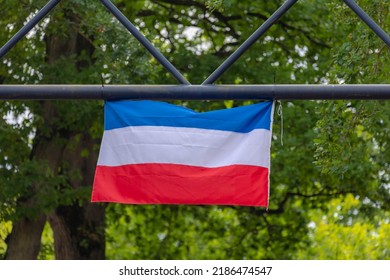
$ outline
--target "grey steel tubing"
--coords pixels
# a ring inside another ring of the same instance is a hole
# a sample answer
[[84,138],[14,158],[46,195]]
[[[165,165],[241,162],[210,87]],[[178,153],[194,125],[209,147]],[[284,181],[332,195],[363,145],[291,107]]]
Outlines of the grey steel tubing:
[[0,58],[1,58],[8,53],[10,49],[11,49],[26,35],[39,23],[39,21],[43,19],[61,0],[50,0],[37,14],[18,31],[8,42],[1,47],[0,52]]
[[185,84],[189,85],[190,84],[186,79],[169,61],[164,55],[160,53],[154,45],[138,30],[120,10],[109,0],[100,0],[103,5],[110,11],[129,32],[146,48],[153,57],[162,64],[164,68],[170,72],[181,84]]
[[390,84],[362,84],[360,85],[104,85],[0,85],[0,100],[86,100],[108,100],[129,99],[138,100],[142,99],[163,100],[273,100],[360,100],[390,100]]
[[367,15],[355,1],[351,0],[343,0],[345,3],[347,5],[367,24],[378,37],[379,37],[386,43],[389,48],[390,46],[390,36],[369,16]]
[[287,0],[279,9],[275,11],[273,15],[269,18],[238,48],[205,80],[202,84],[204,85],[209,84],[213,84],[235,61],[261,37],[271,26],[291,8],[298,0]]

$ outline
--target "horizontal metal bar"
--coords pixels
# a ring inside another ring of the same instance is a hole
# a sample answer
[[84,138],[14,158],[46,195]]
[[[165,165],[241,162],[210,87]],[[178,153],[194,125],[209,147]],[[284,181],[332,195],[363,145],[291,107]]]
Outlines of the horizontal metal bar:
[[343,0],[350,8],[352,10],[365,22],[367,26],[371,28],[374,33],[386,43],[389,48],[390,46],[390,37],[380,26],[376,24],[372,18],[366,14],[356,2],[352,0]]
[[0,52],[0,58],[1,58],[8,53],[10,49],[11,49],[26,35],[39,23],[39,21],[43,19],[61,0],[50,0],[38,13],[19,30],[8,42],[1,47]]
[[221,64],[202,84],[204,85],[209,84],[213,84],[227,69],[239,59],[244,52],[248,49],[263,35],[268,31],[270,27],[292,7],[298,0],[287,0],[284,4],[269,17],[254,33]]
[[182,84],[191,84],[187,80],[169,61],[139,30],[133,25],[130,21],[111,1],[107,0],[100,0],[103,5],[109,10],[128,31],[142,44],[155,59],[161,63],[163,67],[167,70]]
[[62,100],[81,99],[88,100],[141,99],[164,100],[267,100],[273,99],[282,100],[338,100],[343,99],[350,100],[354,99],[361,100],[367,100],[371,99],[382,100],[390,100],[390,84],[364,84],[359,85],[104,85],[0,85],[0,100],[44,100],[53,99]]

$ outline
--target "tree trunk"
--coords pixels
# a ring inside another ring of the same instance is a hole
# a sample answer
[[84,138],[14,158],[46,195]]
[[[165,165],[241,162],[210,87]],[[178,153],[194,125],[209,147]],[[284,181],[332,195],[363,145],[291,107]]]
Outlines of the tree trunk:
[[[55,247],[55,254],[57,259],[105,259],[104,206],[100,204],[94,204],[87,202],[80,206],[77,203],[69,206],[60,206],[53,213],[49,215],[49,221],[54,233]],[[82,176],[73,178],[70,183],[74,189],[79,189],[83,186],[90,185],[93,181],[94,173],[97,157],[97,153],[91,149],[97,143],[88,134],[84,134],[80,139],[76,140],[72,139],[64,154],[64,160],[71,169],[67,172],[72,173],[76,171],[80,172]],[[82,150],[88,149],[87,156],[81,158]],[[76,146],[73,142],[76,141]]]
[[[5,258],[8,259],[36,259],[39,253],[42,233],[46,220],[46,216],[42,213],[37,216],[23,217],[14,222],[11,233],[7,238],[7,250]],[[44,139],[37,134],[33,150],[32,148],[31,158],[35,159],[38,158],[45,161],[54,173],[58,168],[63,151],[63,147],[59,146],[55,141]],[[34,194],[38,188],[43,187],[38,183],[32,186],[32,192],[30,197],[24,197],[18,200],[18,205],[27,209],[35,205],[36,199]],[[53,117],[53,110],[52,112],[45,103],[44,108],[46,108],[45,113],[46,118]]]
[[[54,246],[56,259],[105,259],[105,253],[104,210],[104,206],[87,202],[80,206],[78,201],[70,205],[61,205],[47,217],[53,230],[54,238]],[[65,174],[71,174],[78,172],[82,175],[74,178],[68,175],[69,185],[75,190],[88,186],[90,187],[93,181],[95,168],[97,160],[97,153],[92,149],[97,143],[86,131],[68,131],[64,133],[73,136],[68,138],[68,143],[62,159],[63,163],[62,170]],[[94,46],[90,42],[78,33],[78,16],[70,15],[67,17],[74,21],[71,32],[67,36],[65,41],[61,38],[55,35],[47,38],[48,62],[53,64],[59,58],[64,55],[69,56],[78,56],[83,53],[89,55],[91,62]],[[87,66],[85,58],[82,62],[76,60],[76,67],[80,72]],[[82,151],[88,151],[88,156],[82,156]]]
[[46,219],[45,215],[41,215],[35,219],[22,218],[16,222],[14,222],[11,234],[7,237],[6,241],[7,245],[7,249],[5,259],[10,260],[31,260],[36,259],[40,250],[41,240],[41,236]]
[[[46,216],[42,213],[35,217],[24,217],[14,222],[11,233],[7,238],[7,246],[6,259],[36,259],[38,255],[40,247],[42,233],[46,220]],[[44,160],[55,176],[58,169],[63,152],[64,147],[58,144],[54,139],[43,137],[39,131],[37,131],[34,147],[31,152],[30,158],[33,159]],[[19,206],[26,208],[33,207],[35,203],[35,198],[34,194],[38,191],[38,188],[42,187],[41,182],[37,183],[32,186],[32,192],[30,197],[22,197],[18,202]],[[50,104],[46,102],[43,105],[44,119],[53,119],[55,112],[51,108]]]
[[[70,103],[63,104],[53,101],[43,101],[39,110],[33,113],[40,115],[42,122],[37,128],[34,147],[31,154],[31,159],[47,163],[53,175],[64,174],[68,181],[66,186],[59,185],[55,187],[62,190],[72,189],[76,191],[86,187],[90,187],[92,183],[97,159],[97,153],[93,151],[93,146],[98,143],[82,128],[78,129],[71,125],[64,127],[61,122],[62,113],[58,110],[59,106],[66,106]],[[93,204],[85,201],[81,206],[82,197],[71,203],[60,201],[60,205],[47,216],[48,221],[53,230],[55,254],[56,259],[105,259],[104,208],[103,204]],[[66,57],[75,61],[76,69],[80,71],[89,66],[85,58],[81,61],[76,59],[83,53],[88,55],[92,59],[94,48],[89,41],[78,33],[79,19],[69,10],[64,10],[66,19],[71,22],[68,26],[67,32],[56,34],[46,34],[46,62],[50,65],[56,64],[61,58]],[[23,218],[18,221],[14,222],[12,232],[8,237],[6,259],[36,259],[39,252],[42,231],[47,217],[43,213],[35,219]],[[64,83],[63,77],[53,77],[49,82],[58,83]],[[34,193],[31,198],[25,199],[29,204],[34,204]],[[72,175],[76,170],[82,175],[75,179]],[[90,151],[87,156],[82,157],[82,152],[86,150]],[[49,24],[55,24],[56,20],[53,16]],[[32,187],[33,192],[40,186],[38,185]]]

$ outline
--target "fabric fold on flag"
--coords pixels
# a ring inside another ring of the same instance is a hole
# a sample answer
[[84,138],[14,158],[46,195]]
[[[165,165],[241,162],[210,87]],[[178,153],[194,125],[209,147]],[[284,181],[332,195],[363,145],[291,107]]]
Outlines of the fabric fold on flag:
[[179,204],[259,206],[268,207],[270,162],[271,131],[274,105],[272,101],[228,109],[199,113],[184,107],[158,101],[106,101],[104,131],[95,176],[91,202],[113,202],[131,204]]

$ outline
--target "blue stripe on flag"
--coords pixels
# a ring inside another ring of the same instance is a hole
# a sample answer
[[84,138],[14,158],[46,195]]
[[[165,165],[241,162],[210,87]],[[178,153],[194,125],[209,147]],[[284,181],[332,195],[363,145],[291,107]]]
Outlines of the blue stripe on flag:
[[187,108],[163,102],[151,101],[136,101],[123,100],[119,101],[105,101],[105,130],[109,130],[129,126],[157,126],[182,127],[208,129],[228,131],[246,133],[259,128],[270,130],[272,108],[273,102],[269,101],[251,105],[227,109],[199,113]]

